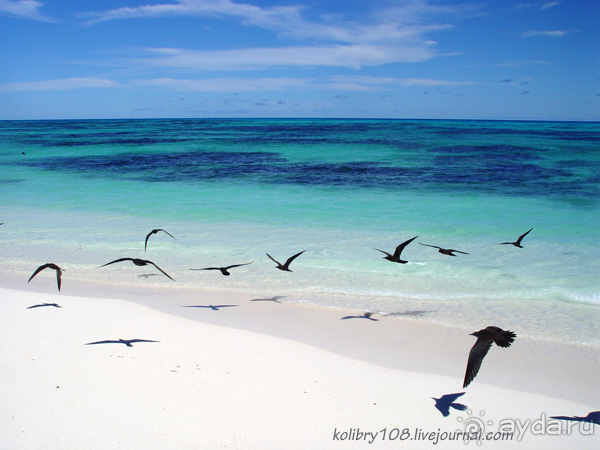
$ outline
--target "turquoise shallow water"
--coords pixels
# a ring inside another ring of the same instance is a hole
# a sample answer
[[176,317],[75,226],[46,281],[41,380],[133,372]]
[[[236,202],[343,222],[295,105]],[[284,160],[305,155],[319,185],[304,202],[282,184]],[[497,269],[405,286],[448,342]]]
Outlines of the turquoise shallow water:
[[[581,123],[336,120],[141,120],[137,121],[82,121],[0,122],[0,247],[3,256],[0,273],[29,274],[41,263],[53,261],[67,269],[64,284],[73,278],[119,283],[236,291],[255,296],[281,295],[286,301],[306,301],[326,306],[378,311],[478,329],[493,324],[542,338],[598,344],[600,311],[600,233],[598,229],[600,198],[600,125]],[[122,256],[149,258],[177,279],[175,283],[150,269],[116,264],[96,271],[92,268]],[[388,263],[375,248],[391,252],[401,241],[419,235],[402,253],[407,265]],[[191,272],[189,268],[252,262],[249,266],[233,269],[230,278],[215,272]],[[307,251],[292,264],[293,274],[277,271],[265,252],[281,260],[302,250]],[[453,258],[441,255],[418,242],[458,249],[470,253]],[[176,236],[154,235],[144,257],[143,240],[152,228],[164,228]],[[533,226],[533,231],[523,240],[523,249],[496,244],[513,240]]]

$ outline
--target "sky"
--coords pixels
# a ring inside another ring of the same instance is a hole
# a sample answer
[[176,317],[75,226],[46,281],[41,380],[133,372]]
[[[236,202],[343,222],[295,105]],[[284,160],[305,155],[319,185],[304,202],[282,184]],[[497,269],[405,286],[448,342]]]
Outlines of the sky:
[[0,120],[28,119],[177,118],[361,118],[600,121],[600,0],[527,1],[355,0],[109,0],[86,2],[77,0],[0,0]]

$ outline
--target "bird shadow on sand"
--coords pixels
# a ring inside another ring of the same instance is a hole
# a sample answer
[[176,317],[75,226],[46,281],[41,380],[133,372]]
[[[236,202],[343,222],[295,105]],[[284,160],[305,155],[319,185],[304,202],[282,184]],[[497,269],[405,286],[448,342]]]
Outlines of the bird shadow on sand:
[[26,309],[32,309],[42,307],[49,307],[62,308],[62,306],[61,306],[56,303],[41,303],[43,304],[38,304],[27,307]]
[[107,340],[92,342],[84,344],[85,345],[107,344],[123,344],[127,346],[128,347],[133,347],[132,343],[147,342],[161,342],[159,341],[140,339],[133,339],[127,340],[123,339],[119,339],[117,340]]
[[370,312],[366,312],[362,315],[352,316],[346,316],[342,318],[341,319],[341,320],[354,319],[367,319],[373,321],[378,321],[378,319],[375,319],[371,317],[374,313]]
[[551,418],[556,419],[569,421],[584,422],[592,423],[600,426],[600,411],[592,411],[588,415],[584,417],[574,416],[551,416]]
[[190,308],[205,308],[210,309],[216,311],[220,310],[220,308],[232,307],[236,307],[240,305],[186,305],[188,306],[183,306],[181,307]]
[[417,317],[421,317],[428,313],[436,312],[433,310],[407,310],[409,311],[398,312],[394,312],[387,314],[384,315],[385,317],[390,316],[400,316]]
[[465,394],[465,392],[460,393],[446,394],[439,398],[432,397],[435,401],[435,408],[439,410],[444,417],[448,417],[450,413],[450,408],[455,409],[459,411],[463,411],[467,410],[467,406],[463,404],[454,402],[457,398]]
[[145,278],[147,279],[151,277],[161,276],[160,274],[156,273],[150,273],[146,274],[142,274],[138,275],[138,278]]
[[259,302],[257,301],[265,302],[270,301],[268,302],[282,303],[282,302],[278,300],[285,297],[286,296],[274,296],[270,298],[260,298],[249,300],[252,302]]

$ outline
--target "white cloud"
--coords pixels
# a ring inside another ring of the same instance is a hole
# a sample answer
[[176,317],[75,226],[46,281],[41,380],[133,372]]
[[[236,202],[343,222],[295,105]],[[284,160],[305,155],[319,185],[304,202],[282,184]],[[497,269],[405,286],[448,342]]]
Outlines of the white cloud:
[[159,86],[168,88],[176,91],[199,92],[230,92],[276,90],[281,90],[293,87],[302,87],[308,85],[313,79],[291,78],[261,78],[257,79],[227,78],[199,79],[195,80],[167,78],[157,78],[159,79],[139,80],[135,83],[144,86]]
[[14,16],[31,19],[46,21],[54,21],[54,20],[41,14],[39,10],[43,5],[42,3],[32,0],[0,0],[0,14],[8,14]]
[[246,25],[252,25],[271,30],[283,35],[304,39],[311,38],[338,42],[363,43],[396,40],[406,41],[421,38],[423,33],[451,28],[448,24],[429,23],[426,17],[434,14],[451,13],[461,10],[461,5],[450,7],[433,6],[425,0],[414,0],[401,6],[387,9],[383,12],[372,17],[374,23],[366,25],[347,21],[342,17],[323,16],[323,22],[310,22],[305,20],[301,13],[304,8],[300,6],[278,6],[266,8],[243,3],[236,3],[230,0],[178,0],[174,3],[120,8],[104,12],[86,14],[95,17],[86,22],[90,25],[109,20],[126,19],[149,17],[154,18],[178,16],[223,16],[236,17]]
[[469,86],[476,85],[479,83],[468,81],[454,81],[434,79],[401,78],[381,77],[358,76],[335,76],[330,79],[331,81],[325,84],[320,85],[321,88],[345,91],[368,92],[375,92],[383,90],[398,89],[416,86],[423,87],[432,87],[441,86],[448,87]]
[[564,31],[558,30],[552,31],[544,30],[540,31],[536,30],[535,30],[524,32],[520,35],[523,37],[534,37],[539,36],[556,37],[560,37],[564,36],[573,32],[574,31]]
[[210,71],[227,70],[231,71],[254,70],[261,70],[277,67],[281,68],[290,67],[346,67],[358,69],[364,66],[374,66],[396,62],[418,62],[432,58],[434,53],[430,46],[406,45],[393,46],[365,44],[355,44],[351,45],[302,46],[275,48],[257,48],[233,50],[203,51],[164,48],[147,50],[155,56],[131,59],[134,63],[152,67],[183,69],[198,71]]
[[558,5],[562,3],[557,1],[554,1],[545,3],[541,6],[541,10],[546,10]]
[[225,0],[173,0],[160,4],[119,8],[108,11],[88,14],[91,18],[87,23],[91,25],[105,21],[122,19],[191,16],[236,19],[242,24],[256,26],[276,33],[281,36],[294,38],[305,42],[296,46],[215,50],[169,49],[160,48],[147,49],[148,54],[127,61],[138,66],[168,69],[180,69],[194,71],[243,71],[288,68],[344,67],[358,69],[367,66],[378,66],[383,64],[421,62],[434,58],[437,54],[437,42],[425,37],[430,33],[450,29],[453,25],[432,21],[436,17],[465,17],[479,14],[480,6],[473,4],[442,6],[433,4],[428,0],[407,0],[365,17],[359,23],[346,20],[340,15],[323,15],[313,20],[306,20],[303,6],[279,6],[265,7]]
[[148,17],[197,16],[209,16],[222,15],[239,17],[249,23],[265,27],[283,22],[292,22],[300,19],[299,11],[301,7],[278,6],[269,8],[261,8],[257,6],[241,3],[236,3],[229,0],[177,0],[172,3],[134,7],[124,7],[104,12],[94,13],[88,13],[87,16],[94,16],[87,23],[91,25],[102,21]]
[[407,78],[399,81],[405,86],[424,86],[428,87],[441,86],[459,86],[476,85],[476,82],[464,81],[453,81],[433,79],[421,79]]
[[0,92],[38,91],[55,90],[66,90],[86,88],[111,88],[121,86],[117,82],[105,79],[89,78],[70,78],[66,79],[51,80],[32,82],[20,82],[0,84]]

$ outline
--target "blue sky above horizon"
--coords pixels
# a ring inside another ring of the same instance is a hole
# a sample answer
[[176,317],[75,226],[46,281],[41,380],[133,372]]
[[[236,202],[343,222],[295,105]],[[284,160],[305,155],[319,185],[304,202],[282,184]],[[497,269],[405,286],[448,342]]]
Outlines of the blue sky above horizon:
[[531,1],[491,0],[485,2],[410,0],[184,0],[106,0],[101,2],[12,0],[0,0],[0,61],[0,119],[216,117],[242,117],[418,118],[600,121],[600,2],[596,0]]

